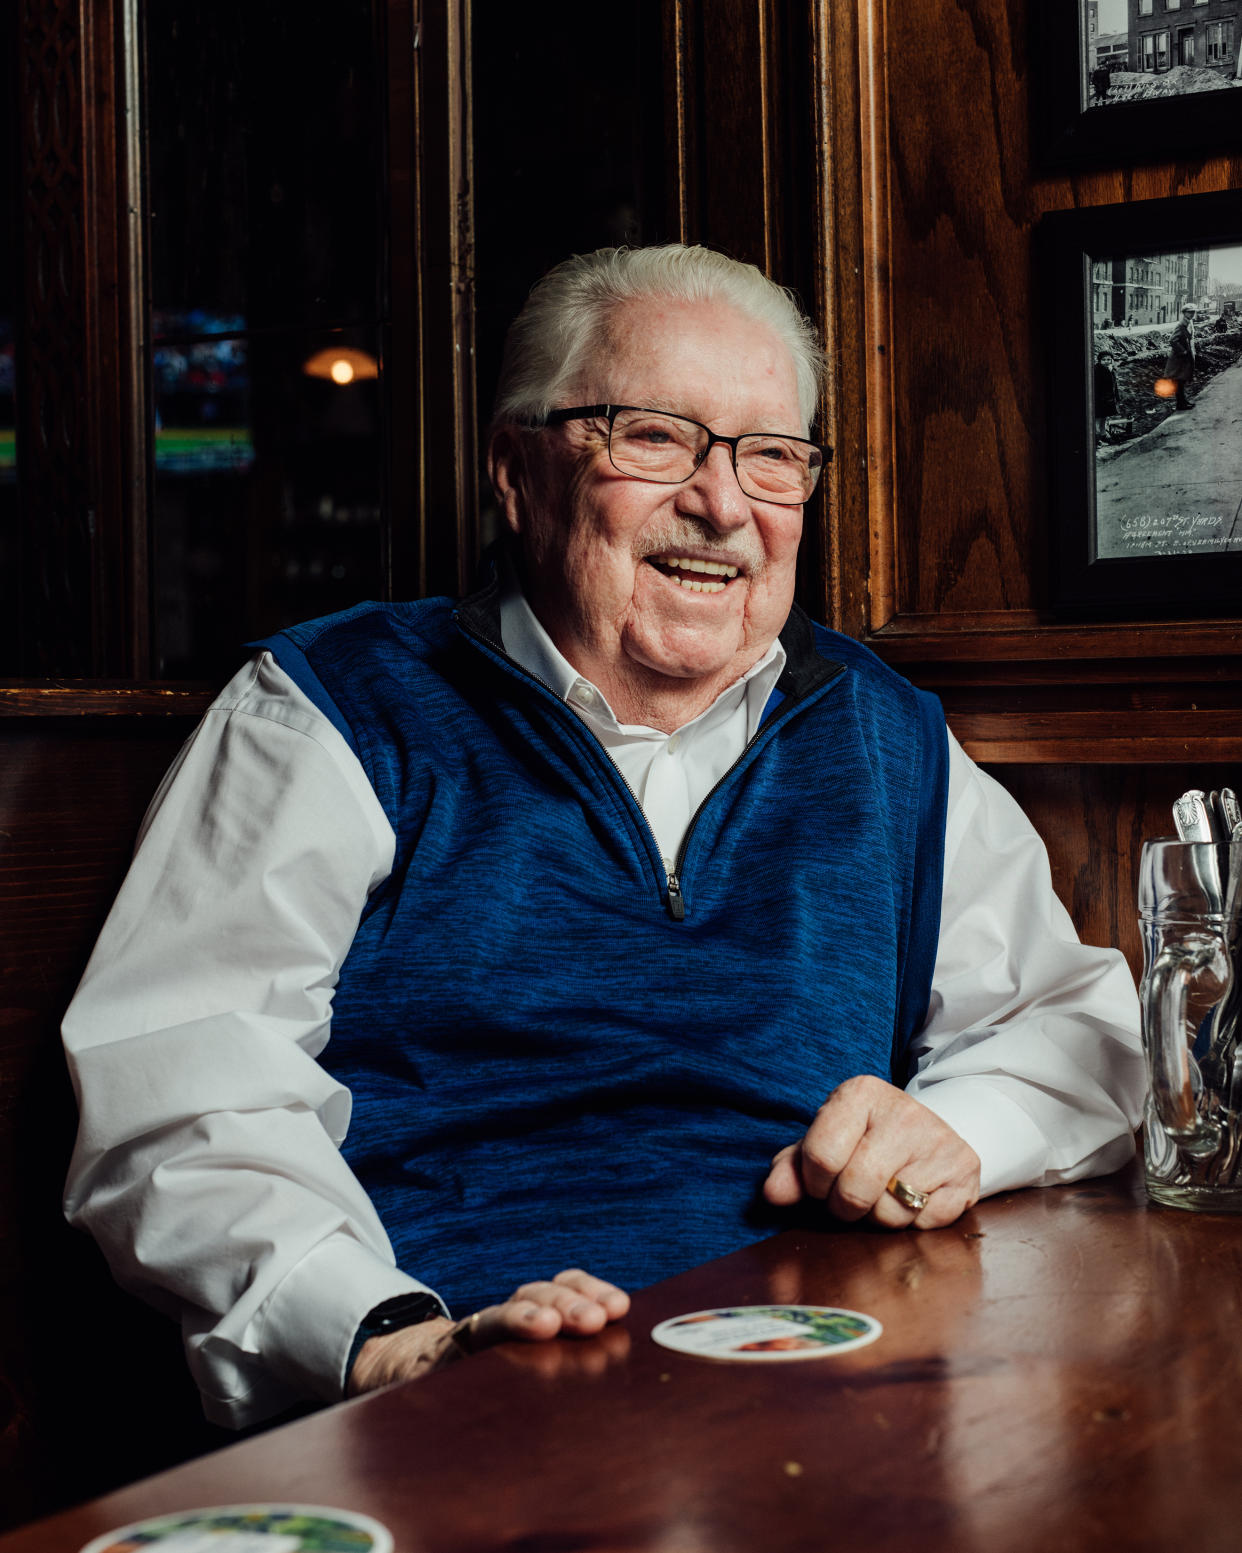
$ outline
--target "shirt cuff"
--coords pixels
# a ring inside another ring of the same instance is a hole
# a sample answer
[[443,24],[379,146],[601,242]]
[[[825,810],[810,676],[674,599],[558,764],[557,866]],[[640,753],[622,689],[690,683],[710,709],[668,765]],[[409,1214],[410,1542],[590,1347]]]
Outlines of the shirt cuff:
[[399,1295],[434,1291],[398,1269],[345,1232],[338,1232],[316,1245],[288,1273],[266,1301],[255,1322],[256,1344],[264,1366],[304,1395],[308,1393],[328,1401],[339,1401],[345,1394],[345,1368],[358,1329],[365,1316],[380,1303]]
[[943,1081],[918,1090],[914,1097],[948,1124],[977,1153],[981,1164],[980,1197],[1031,1185],[1041,1180],[1046,1168],[1048,1145],[1045,1136],[1025,1111],[996,1085],[983,1078],[971,1077]]

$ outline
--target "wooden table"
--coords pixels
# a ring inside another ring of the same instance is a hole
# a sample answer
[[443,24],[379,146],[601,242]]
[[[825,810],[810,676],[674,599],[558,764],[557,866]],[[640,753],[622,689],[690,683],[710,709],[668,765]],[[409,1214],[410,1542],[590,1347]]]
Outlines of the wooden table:
[[[1230,1550],[1242,1548],[1242,1220],[1148,1207],[1135,1168],[1117,1177],[990,1200],[950,1229],[892,1235],[847,1228],[782,1235],[639,1293],[626,1324],[590,1341],[492,1350],[425,1380],[329,1410],[0,1538],[0,1553],[73,1553],[94,1534],[150,1514],[211,1504],[280,1499],[359,1509],[390,1526],[399,1553],[821,1553],[834,1549],[1002,1553],[1005,1549]],[[743,1366],[676,1356],[647,1337],[657,1320],[712,1305],[763,1302],[835,1303],[877,1315],[886,1330],[875,1344],[848,1354],[800,1363]]]

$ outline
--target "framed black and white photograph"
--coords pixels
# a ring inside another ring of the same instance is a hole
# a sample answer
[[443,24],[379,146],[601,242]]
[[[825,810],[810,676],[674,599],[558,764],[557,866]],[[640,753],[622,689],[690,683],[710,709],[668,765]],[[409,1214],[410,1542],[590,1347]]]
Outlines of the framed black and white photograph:
[[1056,213],[1044,219],[1038,250],[1052,353],[1049,381],[1054,604],[1061,613],[1100,618],[1242,613],[1242,194],[1234,192]]
[[1048,165],[1063,166],[1154,161],[1191,152],[1209,153],[1242,140],[1242,0],[1043,0],[1034,8],[1034,130],[1037,156]]

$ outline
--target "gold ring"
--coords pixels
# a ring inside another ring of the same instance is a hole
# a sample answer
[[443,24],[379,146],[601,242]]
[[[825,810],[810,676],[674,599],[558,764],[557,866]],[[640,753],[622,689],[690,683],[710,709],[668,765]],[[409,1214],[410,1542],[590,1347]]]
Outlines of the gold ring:
[[451,1340],[464,1354],[472,1354],[476,1351],[475,1342],[481,1312],[476,1311],[470,1316],[459,1321],[450,1334]]
[[930,1194],[916,1190],[895,1176],[889,1182],[886,1189],[901,1205],[917,1214],[924,1209],[929,1199]]

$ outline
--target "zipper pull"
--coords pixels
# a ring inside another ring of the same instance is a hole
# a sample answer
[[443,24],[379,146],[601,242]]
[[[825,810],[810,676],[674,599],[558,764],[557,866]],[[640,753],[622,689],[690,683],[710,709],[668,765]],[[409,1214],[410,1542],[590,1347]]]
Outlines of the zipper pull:
[[679,881],[675,873],[669,872],[667,876],[667,886],[666,899],[670,915],[676,921],[684,921],[685,911],[684,899],[682,895]]

